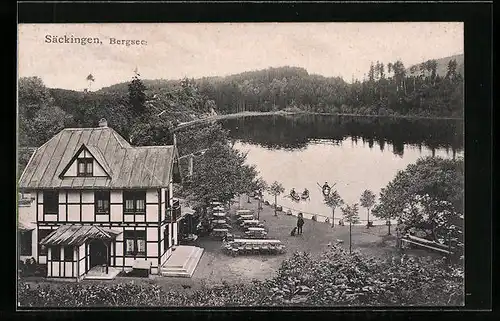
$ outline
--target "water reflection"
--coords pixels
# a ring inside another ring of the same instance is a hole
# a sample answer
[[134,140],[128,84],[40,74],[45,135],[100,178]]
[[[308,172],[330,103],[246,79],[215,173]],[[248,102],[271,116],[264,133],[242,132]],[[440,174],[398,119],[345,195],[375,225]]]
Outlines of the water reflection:
[[340,144],[350,137],[353,144],[366,143],[371,150],[377,144],[382,152],[386,147],[386,143],[390,145],[394,154],[400,156],[404,155],[405,146],[413,146],[422,151],[422,147],[431,150],[433,155],[437,149],[451,150],[454,158],[456,153],[463,150],[463,120],[404,119],[316,115],[276,116],[265,116],[243,117],[235,119],[228,119],[221,121],[224,127],[230,130],[231,137],[245,143],[255,144],[268,149],[300,150],[305,148],[310,141],[327,140],[336,144]]

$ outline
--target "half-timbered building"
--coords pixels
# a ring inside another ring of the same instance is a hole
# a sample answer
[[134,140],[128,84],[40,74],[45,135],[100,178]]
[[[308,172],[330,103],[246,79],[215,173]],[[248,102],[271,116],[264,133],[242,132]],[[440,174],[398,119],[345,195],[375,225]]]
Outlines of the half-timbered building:
[[180,207],[173,197],[173,183],[180,182],[180,175],[176,145],[137,147],[130,144],[107,124],[105,120],[101,120],[98,128],[66,128],[35,150],[18,183],[21,191],[31,193],[34,199],[33,203],[36,220],[33,225],[37,244],[30,253],[40,264],[47,264],[47,276],[53,278],[70,278],[78,280],[85,276],[95,266],[113,267],[123,270],[135,266],[137,262],[151,266],[151,273],[158,273],[177,244],[177,219],[180,215]]

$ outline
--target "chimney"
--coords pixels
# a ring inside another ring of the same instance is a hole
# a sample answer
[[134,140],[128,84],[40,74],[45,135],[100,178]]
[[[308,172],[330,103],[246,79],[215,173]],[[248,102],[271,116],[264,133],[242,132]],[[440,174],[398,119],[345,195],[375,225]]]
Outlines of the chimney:
[[107,122],[105,118],[101,118],[99,122],[99,127],[108,127]]

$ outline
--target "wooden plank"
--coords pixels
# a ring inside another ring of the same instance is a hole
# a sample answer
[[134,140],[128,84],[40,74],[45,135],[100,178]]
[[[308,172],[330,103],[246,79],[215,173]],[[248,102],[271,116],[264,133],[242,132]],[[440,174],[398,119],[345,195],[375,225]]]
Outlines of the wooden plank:
[[109,148],[105,156],[107,160],[112,172],[113,172],[113,176],[111,182],[111,187],[120,186],[118,181],[119,175],[118,175],[120,171],[126,155],[127,149],[121,148],[117,143],[114,148]]
[[58,176],[61,173],[57,171],[59,168],[66,150],[71,138],[72,133],[67,131],[62,131],[60,139],[58,142],[55,150],[53,154],[47,167],[46,172],[44,176],[41,181],[42,186],[55,186],[55,187],[60,185],[60,180]]
[[164,181],[163,178],[165,175],[165,171],[169,171],[170,160],[168,157],[164,157],[163,155],[163,151],[159,149],[155,149],[155,153],[154,154],[156,158],[154,167],[152,170],[153,179],[151,180],[151,184],[154,185],[165,184],[166,187],[168,181]]
[[101,134],[106,130],[102,128],[96,128],[91,131],[91,132],[87,145],[97,145],[100,139]]
[[115,176],[112,181],[113,187],[122,187],[127,186],[128,181],[130,177],[130,167],[132,166],[134,154],[132,149],[122,149],[123,153],[119,158],[117,154],[116,162],[117,166],[112,169]]
[[143,169],[143,165],[145,162],[148,153],[148,149],[146,148],[137,148],[135,151],[135,157],[132,165],[130,169],[130,171],[131,171],[129,180],[127,186],[140,187],[144,187],[143,183],[141,180],[141,173]]
[[445,244],[441,244],[434,241],[429,240],[414,236],[410,235],[406,235],[406,239],[407,238],[413,241],[426,244],[432,246],[441,247],[439,248],[447,249],[449,245]]
[[157,158],[157,153],[155,149],[151,148],[148,151],[144,164],[142,165],[141,172],[141,180],[145,186],[149,186],[156,185],[155,183],[154,185],[155,180],[153,176],[153,169],[155,165]]
[[109,128],[104,128],[100,130],[101,132],[101,134],[98,141],[95,145],[96,145],[98,149],[102,151],[103,155],[105,154],[106,149],[109,144],[111,135]]
[[[80,140],[82,135],[82,131],[71,130],[71,136],[67,146],[65,152],[61,158],[60,164],[59,165],[57,169],[58,176],[62,171],[68,164],[68,163],[81,145],[81,144]],[[60,186],[63,186],[63,182],[59,181]]]
[[48,166],[51,162],[52,156],[56,150],[57,145],[61,136],[59,134],[58,136],[54,136],[54,138],[50,140],[46,147],[37,167],[36,171],[31,180],[34,186],[39,187],[44,186],[41,183],[43,179],[45,181],[44,177]]
[[[82,135],[80,139],[80,145],[83,144],[88,145],[91,135],[94,130],[95,129],[82,129]],[[79,147],[81,146],[77,146]]]
[[170,182],[172,173],[173,173],[173,166],[174,150],[173,146],[168,146],[170,147],[161,147],[162,153],[160,157],[167,159],[166,160],[165,167],[162,172],[161,175],[157,175],[160,180],[165,183]]
[[401,241],[417,245],[422,247],[431,249],[442,252],[446,254],[452,254],[449,251],[439,248],[419,243],[409,240],[405,239],[401,239]]
[[27,165],[21,178],[19,185],[22,186],[31,186],[32,178],[34,175],[37,169],[40,164],[40,161],[42,158],[46,148],[46,145],[44,145],[35,151],[31,158],[31,162]]
[[149,168],[155,161],[155,153],[153,148],[142,148],[146,150],[146,153],[140,167],[140,171],[139,176],[140,185],[145,186],[147,187],[151,185],[151,178],[152,174]]

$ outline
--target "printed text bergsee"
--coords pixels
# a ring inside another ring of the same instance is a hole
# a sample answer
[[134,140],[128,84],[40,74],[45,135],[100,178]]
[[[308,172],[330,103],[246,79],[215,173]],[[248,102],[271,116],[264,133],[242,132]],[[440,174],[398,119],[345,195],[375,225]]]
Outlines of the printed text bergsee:
[[129,39],[125,39],[109,38],[107,42],[103,42],[100,37],[78,37],[71,35],[70,36],[66,35],[62,36],[50,35],[45,35],[45,43],[56,44],[78,44],[82,45],[93,44],[99,44],[101,45],[105,43],[111,45],[135,46],[142,45],[147,45],[147,41],[145,40]]

